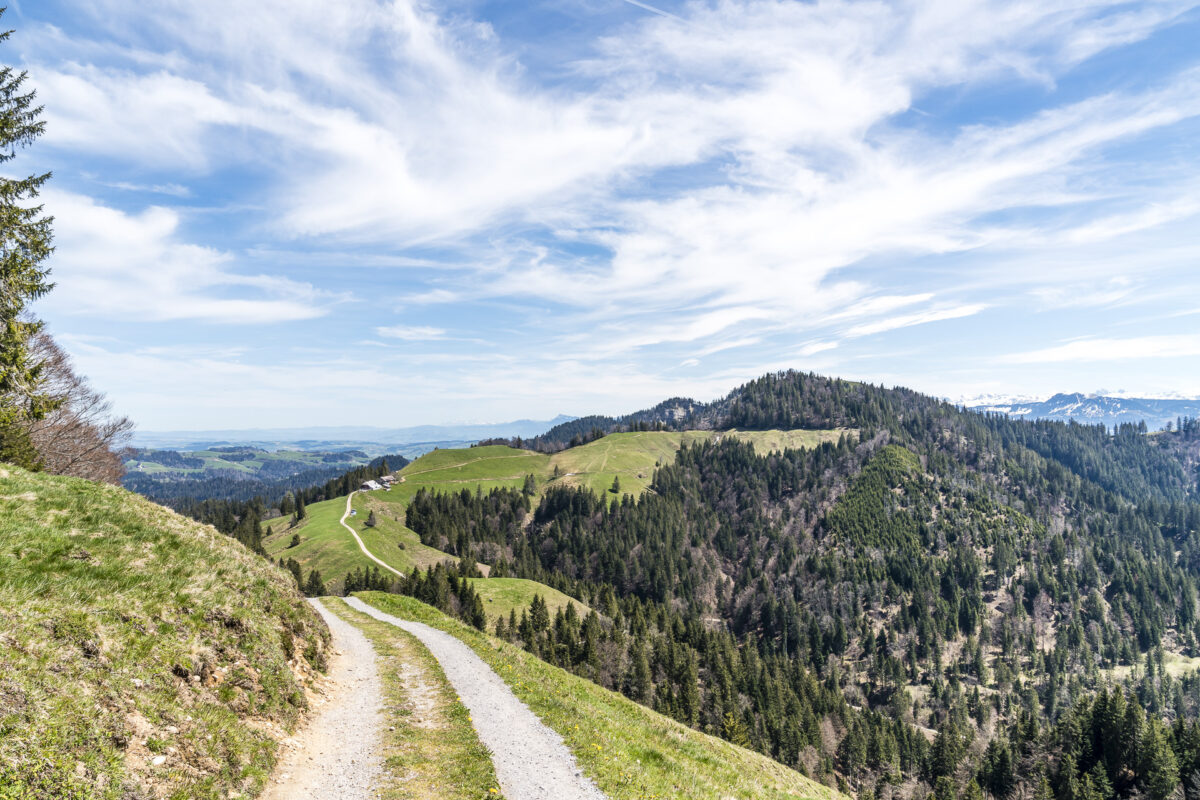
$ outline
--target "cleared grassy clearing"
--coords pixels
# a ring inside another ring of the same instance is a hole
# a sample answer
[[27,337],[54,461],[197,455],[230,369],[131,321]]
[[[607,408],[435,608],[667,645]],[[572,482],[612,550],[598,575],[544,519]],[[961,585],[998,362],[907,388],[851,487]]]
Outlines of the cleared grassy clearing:
[[784,798],[834,799],[842,796],[763,756],[690,729],[603,688],[546,663],[516,647],[479,632],[411,598],[368,592],[356,596],[390,614],[419,621],[453,634],[473,649],[548,726],[561,735],[583,769],[612,800],[642,800],[646,798],[686,798],[690,800],[722,800],[731,796],[744,800],[780,800]]
[[297,593],[293,579],[228,537],[123,490],[80,480],[31,474],[8,466],[0,467],[0,797],[94,798],[155,797],[210,799],[260,792],[274,764],[278,740],[295,723],[306,704],[302,683],[323,660],[329,631]]
[[616,477],[620,480],[620,494],[640,495],[649,487],[656,465],[672,463],[681,445],[707,440],[712,433],[703,431],[682,432],[644,432],[614,433],[587,444],[557,453],[551,459],[551,475],[556,465],[562,476],[553,483],[587,487],[599,494],[608,493]]
[[326,607],[362,631],[374,646],[386,696],[385,722],[395,730],[382,730],[385,775],[377,789],[382,800],[476,800],[483,797],[499,797],[498,785],[489,752],[480,742],[471,723],[468,711],[458,699],[437,661],[416,638],[396,627],[376,620],[349,607],[339,598],[322,598]]
[[[1176,678],[1200,670],[1200,657],[1192,657],[1172,652],[1164,652],[1163,665],[1166,671],[1171,677]],[[1117,680],[1124,680],[1130,677],[1134,670],[1134,665],[1121,665],[1103,671]],[[1139,674],[1145,674],[1145,663],[1138,664]]]
[[485,609],[490,625],[494,625],[497,618],[502,616],[507,618],[511,611],[515,611],[519,619],[523,610],[527,609],[535,595],[540,595],[547,605],[552,619],[560,608],[565,609],[568,603],[573,603],[582,617],[590,611],[589,607],[577,600],[553,588],[531,580],[515,578],[489,578],[487,579],[470,579],[473,587],[483,600]]
[[752,444],[759,455],[789,449],[812,448],[826,442],[836,443],[842,434],[857,438],[858,433],[857,429],[843,429],[809,430],[805,429],[787,430],[774,429],[762,431],[743,431],[735,430],[715,433],[714,436],[732,436]]
[[401,473],[408,479],[418,478],[423,483],[459,482],[484,479],[520,478],[529,473],[538,474],[545,472],[550,457],[544,454],[497,445],[453,450],[435,450],[406,466]]

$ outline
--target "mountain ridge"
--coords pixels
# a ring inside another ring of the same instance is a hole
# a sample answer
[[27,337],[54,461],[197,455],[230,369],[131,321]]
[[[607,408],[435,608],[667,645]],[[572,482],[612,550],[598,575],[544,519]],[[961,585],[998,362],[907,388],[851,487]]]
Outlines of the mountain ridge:
[[1121,424],[1135,424],[1144,422],[1150,431],[1162,430],[1169,423],[1174,426],[1180,418],[1200,416],[1200,398],[1143,398],[1074,392],[1055,394],[1044,400],[1017,400],[980,403],[968,402],[963,404],[968,409],[983,413],[1000,413],[1011,417],[1078,422],[1088,424],[1102,423],[1110,427]]

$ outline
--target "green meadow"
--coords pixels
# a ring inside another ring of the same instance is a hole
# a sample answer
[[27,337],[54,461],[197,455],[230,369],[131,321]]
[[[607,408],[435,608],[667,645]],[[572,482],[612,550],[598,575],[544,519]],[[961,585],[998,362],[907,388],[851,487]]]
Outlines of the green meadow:
[[532,580],[516,578],[471,579],[473,587],[484,602],[484,608],[489,620],[489,625],[493,626],[498,617],[508,617],[509,613],[515,611],[519,619],[522,612],[528,608],[535,595],[540,595],[547,605],[552,619],[559,609],[565,609],[568,603],[574,604],[581,616],[586,614],[591,610],[588,606],[573,598],[553,588]]

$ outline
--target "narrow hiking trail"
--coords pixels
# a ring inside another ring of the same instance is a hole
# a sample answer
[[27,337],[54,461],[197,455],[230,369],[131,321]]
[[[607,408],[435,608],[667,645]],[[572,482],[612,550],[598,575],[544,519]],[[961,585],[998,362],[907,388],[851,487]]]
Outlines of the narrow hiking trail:
[[350,493],[347,497],[345,510],[340,520],[340,524],[353,536],[363,554],[384,568],[403,578],[407,576],[402,572],[396,569],[377,557],[369,551],[358,534],[346,521],[349,517],[352,509],[352,500],[354,495],[358,493],[357,490]]
[[432,654],[469,711],[480,740],[492,753],[494,768],[502,793],[507,800],[606,800],[606,796],[580,770],[572,754],[558,734],[551,730],[523,703],[518,699],[500,677],[465,644],[451,635],[419,622],[404,620],[385,613],[354,597],[346,597],[345,602],[354,609],[404,630],[416,637]]
[[296,736],[287,740],[271,781],[261,797],[265,800],[367,800],[378,796],[374,789],[382,773],[381,759],[378,754],[381,740],[383,694],[373,646],[361,631],[328,610],[314,598],[311,603],[329,626],[333,634],[331,668],[323,687],[325,695],[306,728]]

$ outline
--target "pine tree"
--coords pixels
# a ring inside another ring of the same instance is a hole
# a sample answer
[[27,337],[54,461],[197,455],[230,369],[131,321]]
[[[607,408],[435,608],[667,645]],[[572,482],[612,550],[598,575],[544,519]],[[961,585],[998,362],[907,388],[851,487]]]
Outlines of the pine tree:
[[536,480],[533,474],[527,474],[525,478],[522,493],[527,497],[533,497],[537,492]]
[[324,582],[318,569],[314,569],[309,572],[307,580],[304,586],[304,594],[311,597],[323,596],[326,592]]
[[371,510],[366,521],[366,526],[371,528],[376,527],[377,523],[376,516],[374,510]]
[[1147,789],[1151,800],[1166,800],[1171,797],[1179,786],[1179,772],[1177,759],[1161,722],[1152,718],[1147,724],[1142,749],[1142,772],[1145,776]]
[[[41,265],[52,252],[52,217],[44,215],[42,205],[30,205],[50,177],[49,173],[21,178],[0,176],[0,459],[31,468],[39,468],[40,461],[29,437],[28,424],[43,417],[55,407],[54,401],[40,393],[41,365],[33,361],[29,349],[30,340],[42,327],[42,323],[25,318],[28,305],[54,287],[48,280],[49,270]],[[0,165],[15,158],[18,149],[29,146],[44,132],[45,123],[38,119],[43,109],[34,105],[37,92],[24,90],[28,74],[6,66],[0,69]],[[0,33],[0,42],[8,40],[12,31]]]
[[619,476],[614,476],[614,480],[610,489],[610,493],[619,494],[621,490],[621,484],[620,486]]
[[725,712],[722,722],[722,737],[733,744],[743,747],[750,747],[749,736],[745,724],[739,715],[730,710]]
[[699,675],[695,652],[689,652],[686,658],[686,665],[681,679],[680,704],[680,721],[692,728],[698,723],[701,701],[699,686]]
[[530,605],[529,613],[531,625],[536,633],[540,633],[549,629],[550,620],[547,605],[540,595],[536,593]]
[[487,623],[487,619],[482,599],[477,593],[472,592],[467,620],[480,631],[486,631]]
[[957,800],[957,795],[953,779],[948,776],[942,776],[937,779],[933,796],[937,800]]
[[635,646],[635,651],[630,670],[630,676],[628,680],[627,694],[630,698],[643,703],[649,703],[653,691],[652,676],[646,649],[646,644],[643,639],[639,639]]

